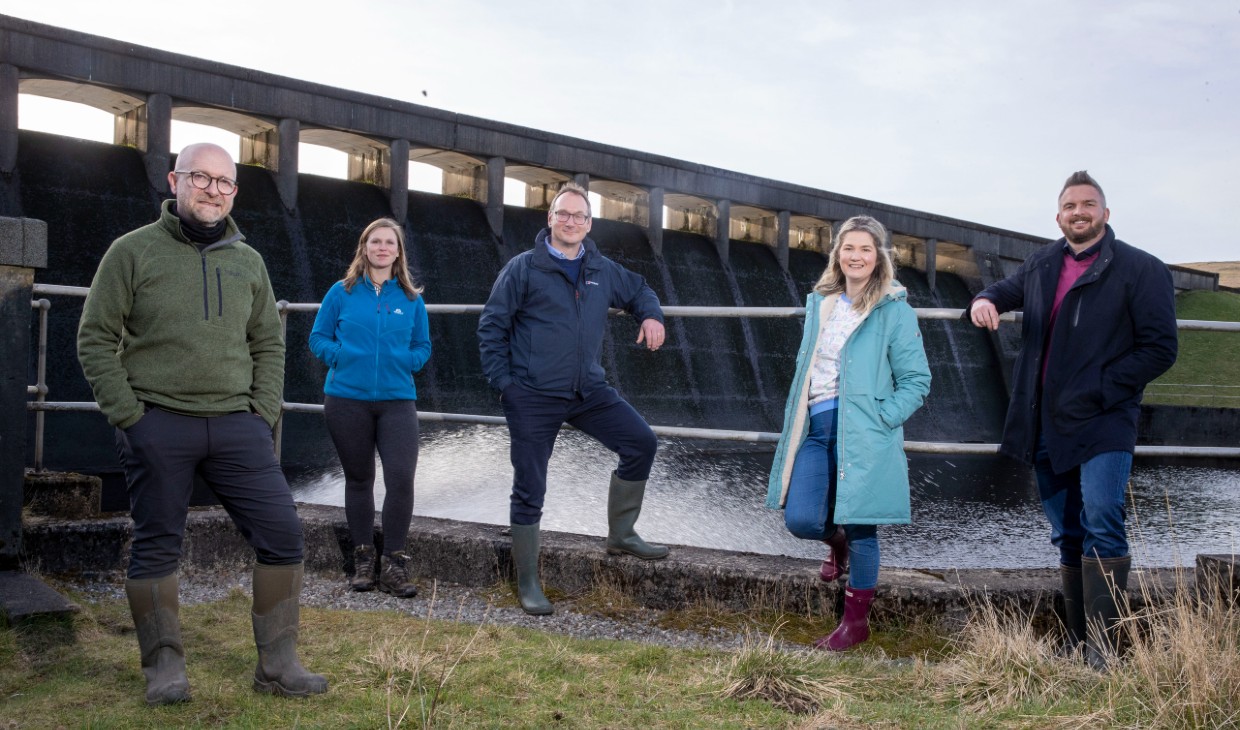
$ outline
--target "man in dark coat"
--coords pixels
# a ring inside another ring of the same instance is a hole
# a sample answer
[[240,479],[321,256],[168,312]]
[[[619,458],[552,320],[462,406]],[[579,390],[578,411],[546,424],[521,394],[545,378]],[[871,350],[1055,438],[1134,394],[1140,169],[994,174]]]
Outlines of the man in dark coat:
[[1056,220],[1065,237],[1030,256],[1013,275],[983,290],[966,312],[976,326],[997,329],[1000,313],[1023,308],[1022,347],[1015,367],[1001,453],[1033,465],[1044,510],[1050,522],[1052,543],[1059,548],[1067,630],[1072,647],[1085,640],[1089,662],[1100,669],[1115,648],[1114,626],[1119,615],[1117,596],[1123,595],[1131,562],[1125,527],[1125,497],[1136,442],[1139,407],[1145,385],[1171,367],[1177,355],[1177,330],[1173,284],[1168,269],[1158,258],[1118,240],[1108,223],[1109,213],[1101,187],[1083,170],[1070,176],[1061,190]]
[[533,248],[513,258],[499,273],[479,322],[478,333],[483,370],[491,387],[499,393],[510,433],[510,450],[514,473],[510,511],[513,552],[520,604],[528,614],[543,615],[554,610],[542,591],[538,576],[539,528],[545,494],[548,462],[559,430],[564,422],[596,439],[620,457],[609,486],[607,552],[651,560],[667,557],[669,549],[644,542],[634,530],[657,447],[655,435],[638,413],[607,383],[600,361],[609,308],[625,309],[641,323],[637,342],[657,351],[664,341],[663,314],[657,297],[642,277],[605,257],[587,236],[593,224],[586,190],[569,182],[554,197],[547,216],[548,226],[537,235]]

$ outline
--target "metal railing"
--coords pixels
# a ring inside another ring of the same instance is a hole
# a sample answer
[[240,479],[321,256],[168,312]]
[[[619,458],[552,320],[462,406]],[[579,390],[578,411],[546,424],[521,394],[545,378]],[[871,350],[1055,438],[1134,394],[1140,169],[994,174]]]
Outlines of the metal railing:
[[[35,470],[42,471],[44,412],[79,412],[100,411],[96,402],[50,402],[46,400],[47,319],[51,304],[45,297],[32,302],[32,308],[39,311],[39,335],[36,384],[28,387],[26,391],[36,399],[27,403],[28,410],[36,412],[35,455]],[[663,306],[664,316],[691,317],[797,318],[804,317],[805,307],[737,307]],[[657,436],[762,443],[777,443],[780,433],[663,426],[650,426]],[[1156,457],[1193,457],[1240,458],[1240,447],[1136,446],[1136,455]],[[932,454],[993,455],[998,453],[999,444],[905,441],[906,452]],[[498,426],[507,425],[504,417],[419,411],[418,421]],[[1180,330],[1240,332],[1240,322],[1222,322],[1198,320],[1176,320]],[[34,284],[34,295],[85,297],[90,288],[60,285]],[[280,313],[282,332],[287,340],[287,313],[314,313],[321,307],[318,303],[291,303],[283,300],[276,303]],[[426,304],[428,314],[481,314],[484,305],[448,304]],[[917,318],[927,320],[959,320],[965,310],[945,308],[916,308]],[[283,402],[283,412],[318,413],[324,409],[321,404]],[[278,419],[273,435],[278,458],[281,450],[283,419]],[[1016,323],[1021,321],[1021,312],[1009,312],[1000,317],[1001,322]]]

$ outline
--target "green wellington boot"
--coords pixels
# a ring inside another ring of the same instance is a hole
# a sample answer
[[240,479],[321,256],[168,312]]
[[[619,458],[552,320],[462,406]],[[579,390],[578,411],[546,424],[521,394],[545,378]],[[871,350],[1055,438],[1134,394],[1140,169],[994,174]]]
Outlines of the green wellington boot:
[[1127,584],[1131,563],[1131,556],[1118,558],[1082,558],[1082,579],[1084,610],[1087,625],[1086,640],[1086,658],[1090,666],[1099,671],[1107,671],[1109,661],[1119,656],[1119,624],[1121,609],[1125,608]]
[[174,573],[157,579],[131,579],[126,581],[125,587],[140,647],[142,670],[146,680],[146,703],[152,706],[190,701],[191,695],[186,673],[185,657],[179,623],[178,575]]
[[512,552],[514,566],[517,574],[518,596],[522,608],[528,615],[547,615],[553,613],[553,607],[542,591],[539,578],[540,525],[536,523],[532,525],[511,524]]
[[608,553],[613,555],[626,554],[647,560],[665,559],[670,552],[667,546],[648,544],[637,535],[634,528],[643,503],[646,480],[636,481],[627,481],[619,478],[613,471],[609,488],[608,511],[609,534],[606,540],[606,548]]
[[258,662],[255,670],[253,684],[255,691],[291,697],[303,697],[326,692],[329,684],[324,676],[311,673],[302,666],[296,654],[296,646],[299,633],[299,599],[303,581],[303,563],[282,566],[254,565],[253,590],[254,595],[252,615],[253,630],[258,651]]

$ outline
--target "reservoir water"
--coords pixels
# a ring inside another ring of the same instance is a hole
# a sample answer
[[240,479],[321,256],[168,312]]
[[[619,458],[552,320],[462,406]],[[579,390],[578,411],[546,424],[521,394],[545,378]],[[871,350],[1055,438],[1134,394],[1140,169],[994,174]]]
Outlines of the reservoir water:
[[[1054,567],[1057,563],[1030,468],[1002,457],[915,455],[910,458],[913,524],[879,528],[883,565],[926,569]],[[662,438],[638,528],[647,540],[721,549],[819,559],[825,554],[821,543],[794,538],[784,529],[782,512],[766,509],[763,503],[774,449]],[[1152,567],[1191,566],[1198,553],[1234,553],[1240,538],[1240,469],[1156,465],[1137,462],[1132,475],[1128,514],[1131,548],[1137,564]],[[507,524],[511,471],[506,430],[498,426],[424,426],[415,489],[415,514],[490,524]],[[543,529],[605,536],[607,487],[615,457],[578,431],[563,431],[551,461]],[[337,464],[290,474],[297,500],[313,503],[343,506],[343,476]],[[381,471],[376,483],[376,503],[381,505],[383,489]]]

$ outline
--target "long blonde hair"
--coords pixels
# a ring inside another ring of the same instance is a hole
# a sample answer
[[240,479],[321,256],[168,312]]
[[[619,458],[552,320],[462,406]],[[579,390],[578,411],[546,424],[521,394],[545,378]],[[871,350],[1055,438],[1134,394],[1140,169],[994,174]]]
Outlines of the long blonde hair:
[[845,234],[854,231],[862,231],[870,235],[876,246],[876,264],[870,278],[859,297],[852,302],[852,308],[864,314],[869,313],[894,281],[894,267],[890,237],[884,225],[870,216],[855,216],[845,221],[836,232],[827,267],[814,287],[815,291],[824,296],[844,292],[846,281],[839,259],[840,244]]
[[408,270],[404,232],[399,223],[390,218],[380,218],[370,223],[361,233],[353,261],[349,266],[343,279],[345,291],[351,293],[353,287],[368,270],[368,262],[366,256],[366,243],[369,237],[376,229],[385,227],[394,230],[398,243],[398,255],[392,266],[393,275],[410,300],[416,299],[423,290],[423,287],[415,285]]

